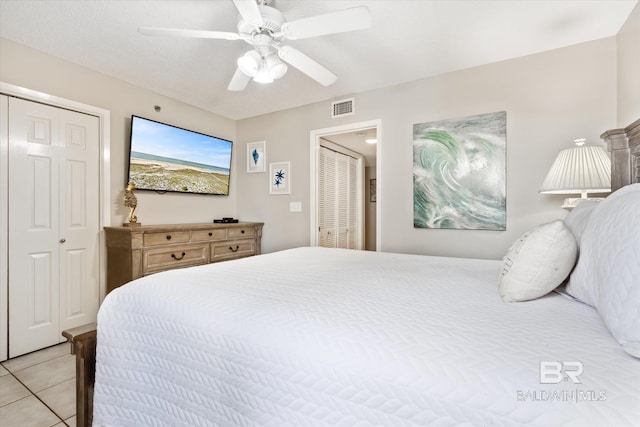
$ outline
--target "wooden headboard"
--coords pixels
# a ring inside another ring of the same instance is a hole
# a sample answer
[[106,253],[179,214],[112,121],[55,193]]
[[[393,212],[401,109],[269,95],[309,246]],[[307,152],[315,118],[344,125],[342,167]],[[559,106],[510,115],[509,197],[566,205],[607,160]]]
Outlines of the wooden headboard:
[[613,129],[605,132],[600,136],[607,144],[607,148],[611,153],[612,168],[611,173],[611,188],[612,192],[626,185],[640,182],[640,118],[628,126],[622,129]]

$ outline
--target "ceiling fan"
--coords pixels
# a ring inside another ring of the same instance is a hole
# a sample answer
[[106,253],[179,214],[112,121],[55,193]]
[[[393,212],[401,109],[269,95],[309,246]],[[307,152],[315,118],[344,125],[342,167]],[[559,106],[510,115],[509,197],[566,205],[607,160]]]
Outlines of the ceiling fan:
[[372,24],[372,17],[366,5],[295,20],[287,21],[281,12],[269,5],[272,0],[232,0],[240,15],[236,33],[230,32],[168,28],[140,27],[139,32],[146,35],[157,36],[169,36],[231,40],[243,40],[253,47],[237,60],[238,66],[228,86],[229,91],[243,91],[251,79],[261,83],[269,83],[283,76],[287,71],[286,62],[324,86],[328,86],[336,81],[337,76],[326,68],[305,54],[291,46],[282,44],[283,40],[294,40],[370,28]]

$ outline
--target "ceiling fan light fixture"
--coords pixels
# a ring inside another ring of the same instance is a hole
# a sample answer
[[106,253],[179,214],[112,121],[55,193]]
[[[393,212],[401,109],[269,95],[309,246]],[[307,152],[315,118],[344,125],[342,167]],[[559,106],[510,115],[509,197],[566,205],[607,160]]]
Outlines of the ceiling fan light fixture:
[[259,71],[262,61],[260,54],[254,50],[252,50],[247,52],[237,60],[237,64],[239,69],[245,74],[250,77],[255,77]]
[[254,82],[265,84],[272,83],[274,79],[270,76],[269,71],[264,62],[262,62],[257,72],[253,78]]
[[276,54],[272,53],[265,58],[265,65],[268,71],[269,77],[275,80],[280,78],[284,76],[288,69],[287,65],[283,62],[280,59]]

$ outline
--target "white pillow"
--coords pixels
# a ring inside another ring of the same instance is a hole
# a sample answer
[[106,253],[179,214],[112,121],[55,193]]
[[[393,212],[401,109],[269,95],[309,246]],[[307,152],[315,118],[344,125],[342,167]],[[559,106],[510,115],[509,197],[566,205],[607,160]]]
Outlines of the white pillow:
[[599,203],[599,201],[593,200],[585,200],[580,202],[577,206],[570,211],[564,220],[565,225],[567,226],[574,236],[579,247],[581,237],[585,229],[589,219],[595,208]]
[[519,239],[515,241],[503,259],[500,281],[500,294],[504,302],[524,301],[539,298],[556,288],[568,276],[575,264],[577,255],[577,244],[571,232],[560,219],[539,226],[522,235]]
[[576,298],[596,308],[611,333],[629,354],[640,358],[640,183],[621,188],[599,204],[595,209],[581,239],[581,256],[567,286],[567,292]]

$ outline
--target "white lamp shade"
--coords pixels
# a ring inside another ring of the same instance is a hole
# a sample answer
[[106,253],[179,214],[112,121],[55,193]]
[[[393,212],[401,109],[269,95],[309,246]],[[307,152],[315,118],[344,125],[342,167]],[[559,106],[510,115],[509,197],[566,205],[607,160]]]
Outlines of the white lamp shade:
[[547,175],[540,189],[540,193],[561,194],[573,194],[602,193],[611,191],[611,162],[603,147],[586,146],[561,150]]
[[257,73],[261,64],[262,60],[259,53],[253,50],[247,52],[241,57],[237,61],[238,68],[245,74],[250,77],[254,77]]
[[265,58],[265,65],[268,71],[269,75],[273,80],[278,79],[282,77],[286,74],[287,70],[287,65],[283,63],[277,55],[271,54]]
[[264,62],[262,62],[259,67],[257,72],[253,78],[254,81],[259,83],[266,84],[271,83],[273,82],[273,78],[269,75],[269,71]]

